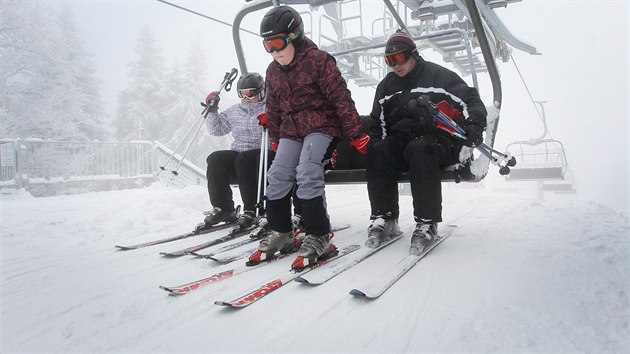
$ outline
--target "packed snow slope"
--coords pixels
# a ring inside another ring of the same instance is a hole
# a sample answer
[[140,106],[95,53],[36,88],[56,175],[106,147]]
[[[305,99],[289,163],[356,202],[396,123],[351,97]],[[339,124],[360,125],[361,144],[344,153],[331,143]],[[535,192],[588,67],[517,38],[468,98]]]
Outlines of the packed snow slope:
[[[630,352],[628,321],[629,257],[629,229],[627,216],[592,202],[581,202],[568,195],[536,199],[535,193],[495,193],[491,188],[477,189],[444,183],[444,224],[457,224],[456,231],[381,297],[371,301],[351,297],[348,290],[383,272],[406,254],[413,225],[410,196],[401,196],[401,225],[406,237],[325,284],[312,286],[290,283],[247,308],[238,310],[213,305],[215,300],[230,300],[234,295],[258,285],[289,268],[292,257],[178,297],[169,296],[159,285],[179,285],[232,267],[186,256],[172,260],[158,255],[159,251],[172,251],[216,237],[207,235],[131,251],[117,251],[113,245],[138,243],[187,231],[203,218],[201,211],[209,209],[206,190],[198,186],[176,191],[157,184],[145,189],[38,198],[22,192],[2,196],[1,293],[1,352],[101,352],[105,353],[190,352],[358,352],[362,353],[419,352]],[[338,232],[334,239],[339,246],[364,242],[369,214],[365,185],[327,186],[329,211],[333,225],[351,224],[353,228]]]

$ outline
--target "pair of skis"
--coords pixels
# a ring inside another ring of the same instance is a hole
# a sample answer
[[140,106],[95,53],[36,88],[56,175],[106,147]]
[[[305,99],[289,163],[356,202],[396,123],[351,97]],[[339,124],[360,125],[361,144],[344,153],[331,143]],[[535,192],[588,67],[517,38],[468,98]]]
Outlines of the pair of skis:
[[206,234],[217,231],[225,229],[232,227],[236,225],[235,221],[234,223],[226,223],[212,226],[208,228],[199,230],[193,230],[193,231],[174,236],[165,238],[127,246],[115,245],[116,248],[123,251],[136,249],[162,244],[195,236]]
[[381,275],[377,278],[373,279],[359,287],[353,288],[350,292],[351,295],[358,297],[373,299],[378,298],[432,250],[436,247],[452,234],[453,230],[456,226],[449,224],[444,232],[440,232],[433,244],[432,244],[419,255],[410,255],[406,256],[386,272]]
[[[251,243],[259,239],[251,237],[225,246],[208,254],[200,254],[198,251],[238,238],[251,232],[258,227],[252,226],[241,230],[232,230],[226,235],[200,244],[175,251],[169,252],[161,252],[160,254],[166,257],[179,257],[187,254],[207,258],[213,259],[212,257],[220,253]],[[236,226],[236,222],[215,225],[205,229],[197,230],[171,237],[128,246],[115,245],[120,250],[130,250],[162,244],[195,236],[206,234]]]
[[[191,254],[196,255],[197,252],[204,249],[235,239],[248,234],[256,227],[254,226],[241,230],[236,231],[232,231],[226,235],[217,238],[200,244],[175,251],[169,252],[160,252],[160,255],[167,257],[179,257],[184,255]],[[255,241],[254,239],[249,242]],[[230,244],[228,247],[232,247]]]

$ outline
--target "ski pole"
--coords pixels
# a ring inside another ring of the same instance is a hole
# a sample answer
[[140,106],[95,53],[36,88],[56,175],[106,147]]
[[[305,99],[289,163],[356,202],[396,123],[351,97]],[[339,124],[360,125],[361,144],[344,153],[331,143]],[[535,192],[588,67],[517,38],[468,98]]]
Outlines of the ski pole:
[[258,180],[257,189],[257,196],[259,199],[257,210],[257,216],[262,215],[263,203],[263,197],[261,197],[261,192],[263,188],[262,185],[265,178],[263,175],[264,171],[262,167],[266,165],[266,142],[265,138],[266,134],[266,129],[263,127],[261,135],[261,144],[259,156]]
[[158,167],[162,170],[160,171],[165,171],[165,168],[171,160],[176,153],[177,153],[184,143],[188,138],[190,134],[194,129],[198,125],[203,121],[203,117],[201,114],[199,117],[194,123],[185,135],[181,141],[169,156],[165,163],[163,165]]
[[[441,127],[438,123],[438,128],[460,139],[465,140],[468,138],[465,130],[458,125],[451,117],[439,110],[439,108],[434,103],[430,101],[426,95],[422,95],[416,100],[411,100],[416,104],[411,104],[409,107],[413,109],[415,105],[419,104],[425,107],[434,118],[436,120],[446,125]],[[515,158],[507,154],[502,153],[482,142],[481,144],[475,147],[479,152],[490,160],[494,164],[500,167],[499,171],[502,176],[509,173],[509,166],[515,166],[516,162]],[[498,158],[492,155],[492,153],[496,153],[507,166],[502,166]],[[450,127],[452,131],[448,129]]]
[[267,180],[267,173],[269,160],[268,155],[269,155],[268,142],[268,138],[269,132],[267,128],[263,128],[263,140],[262,144],[264,147],[264,153],[263,186],[262,209],[263,213],[266,209],[266,200]]
[[[191,128],[176,150],[174,151],[169,160],[173,157],[175,153],[187,138],[192,131],[195,126],[197,126],[196,132],[187,147],[178,164],[175,169],[170,172],[175,176],[178,176],[178,171],[180,167],[185,159],[189,151],[196,139],[203,125],[203,119],[205,119],[209,113],[211,106],[205,103],[200,103],[204,108],[202,112],[199,120]],[[232,68],[230,72],[226,72],[224,77],[217,91],[219,96],[222,90],[229,91],[231,90],[232,84],[238,74],[238,70],[236,68]]]

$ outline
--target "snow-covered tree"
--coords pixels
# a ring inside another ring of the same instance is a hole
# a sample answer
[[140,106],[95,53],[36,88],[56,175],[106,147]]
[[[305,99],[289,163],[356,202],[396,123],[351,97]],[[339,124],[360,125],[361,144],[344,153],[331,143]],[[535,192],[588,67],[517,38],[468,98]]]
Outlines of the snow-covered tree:
[[[169,99],[169,105],[165,111],[170,124],[174,124],[173,129],[174,134],[166,142],[167,146],[174,148],[184,140],[186,134],[200,118],[203,108],[200,104],[211,89],[207,87],[208,69],[210,64],[201,47],[202,42],[198,34],[190,45],[184,65],[180,66],[176,61],[168,75],[167,83]],[[225,137],[213,137],[208,135],[204,122],[195,141],[188,154],[187,158],[201,167],[205,167],[205,159],[212,151],[229,148],[229,139]],[[184,144],[188,144],[192,140],[193,131]]]
[[149,27],[145,26],[141,30],[138,37],[135,52],[138,57],[129,64],[129,77],[130,81],[128,87],[119,94],[119,105],[116,118],[116,135],[121,140],[139,139],[137,140],[164,140],[172,134],[165,123],[167,118],[164,111],[165,101],[164,77],[166,70],[165,64],[155,36]]
[[11,0],[0,2],[1,23],[0,30],[0,60],[2,64],[0,71],[0,112],[4,115],[2,131],[9,137],[37,137],[61,140],[75,140],[102,139],[107,136],[98,83],[94,75],[95,70],[77,35],[70,11],[67,7],[57,16],[40,3],[16,1]]
[[53,23],[50,16],[46,15],[33,3],[14,0],[0,1],[0,68],[0,105],[7,120],[2,120],[3,128],[7,137],[17,137],[40,136],[46,129],[40,129],[38,120],[46,92],[42,72],[44,68],[54,65],[55,59],[51,55],[49,45],[51,41],[53,32]]
[[58,87],[67,93],[68,101],[65,108],[72,117],[80,133],[90,139],[98,139],[102,140],[109,137],[110,133],[106,128],[106,117],[100,95],[100,82],[95,78],[96,67],[89,59],[90,54],[84,50],[82,42],[78,37],[72,14],[69,7],[65,6],[58,20],[62,40],[59,44],[61,49],[60,65],[61,77],[66,80],[59,80]]

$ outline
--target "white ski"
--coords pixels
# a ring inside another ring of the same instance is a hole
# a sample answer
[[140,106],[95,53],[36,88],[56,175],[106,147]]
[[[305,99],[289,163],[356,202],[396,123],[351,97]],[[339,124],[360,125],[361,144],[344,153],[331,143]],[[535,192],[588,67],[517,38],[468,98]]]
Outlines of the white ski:
[[295,281],[299,283],[314,285],[318,285],[322,284],[348,269],[354,266],[378,251],[402,238],[402,232],[389,239],[378,247],[373,249],[369,248],[364,248],[358,251],[353,256],[341,258],[338,262],[331,263],[313,270],[296,278]]
[[421,254],[416,256],[412,255],[408,255],[382,275],[376,279],[368,282],[364,286],[355,288],[350,291],[350,294],[359,297],[374,299],[379,297],[432,250],[452,234],[455,225],[448,225],[446,230],[440,233],[435,242],[426,250]]

